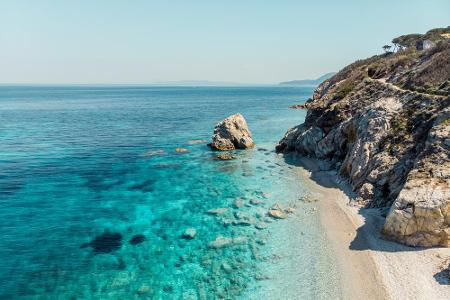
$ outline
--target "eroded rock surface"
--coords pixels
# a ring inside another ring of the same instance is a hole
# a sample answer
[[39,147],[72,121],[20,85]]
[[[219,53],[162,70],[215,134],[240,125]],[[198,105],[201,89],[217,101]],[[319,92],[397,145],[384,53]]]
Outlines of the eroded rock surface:
[[251,133],[247,125],[246,121],[242,115],[238,113],[228,117],[216,125],[210,146],[212,148],[216,150],[223,150],[244,149],[251,148],[255,146],[252,137]]
[[434,48],[424,51],[408,49],[395,53],[376,56],[353,63],[319,86],[305,105],[308,110],[304,123],[288,130],[275,149],[279,152],[293,152],[330,161],[342,177],[347,178],[363,203],[368,207],[390,207],[383,230],[386,237],[414,246],[450,246],[450,98],[448,93],[450,84],[450,51],[448,40],[439,41]]

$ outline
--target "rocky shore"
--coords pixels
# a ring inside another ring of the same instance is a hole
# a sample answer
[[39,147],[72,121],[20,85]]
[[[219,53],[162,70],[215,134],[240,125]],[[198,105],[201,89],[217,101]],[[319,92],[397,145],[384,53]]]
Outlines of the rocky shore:
[[423,35],[406,35],[392,40],[399,50],[357,61],[346,67],[317,88],[312,98],[306,102],[307,116],[304,123],[288,130],[275,149],[281,153],[295,152],[303,156],[310,156],[329,161],[331,167],[338,170],[339,175],[347,179],[358,196],[358,201],[368,207],[385,208],[387,216],[382,230],[385,237],[413,246],[450,246],[450,67],[449,28],[433,29]]

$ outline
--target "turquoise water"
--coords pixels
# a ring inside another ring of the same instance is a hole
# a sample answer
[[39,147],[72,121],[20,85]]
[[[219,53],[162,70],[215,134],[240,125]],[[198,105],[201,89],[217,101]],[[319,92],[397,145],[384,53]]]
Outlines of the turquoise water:
[[[0,265],[0,298],[53,299],[240,299],[300,299],[335,298],[339,293],[337,272],[313,204],[302,202],[302,197],[309,194],[293,167],[286,164],[283,157],[274,153],[274,146],[286,129],[304,120],[304,111],[288,109],[289,104],[308,98],[312,92],[310,88],[288,87],[80,87],[0,87]],[[257,144],[255,149],[235,152],[237,159],[223,162],[200,140],[209,140],[215,123],[237,111],[246,117]],[[296,207],[295,213],[285,220],[273,220],[266,216],[267,209],[275,203]],[[232,239],[232,244],[217,250],[207,246],[219,236]],[[187,228],[195,228],[196,234],[192,240],[181,237]],[[228,208],[225,213],[217,216],[208,214],[207,209]],[[188,149],[187,153],[176,153],[177,146]],[[251,220],[239,224],[238,218]],[[238,198],[242,206],[237,208],[235,203]]]

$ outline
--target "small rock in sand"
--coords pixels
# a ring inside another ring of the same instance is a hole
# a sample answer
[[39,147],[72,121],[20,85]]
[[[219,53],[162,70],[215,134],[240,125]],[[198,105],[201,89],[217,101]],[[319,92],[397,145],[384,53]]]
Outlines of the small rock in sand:
[[278,204],[278,203],[274,205],[269,209],[268,214],[270,216],[273,218],[280,219],[285,219],[286,217],[285,213],[283,209],[280,204]]
[[285,212],[289,214],[293,214],[295,211],[295,209],[291,207],[287,207],[289,208],[284,209]]
[[194,238],[195,237],[197,232],[195,228],[187,228],[183,234],[182,235],[183,238],[185,239],[189,239],[189,240]]
[[306,195],[308,196],[304,196],[299,199],[306,203],[311,203],[316,202],[319,200],[315,198],[311,198],[313,197]]

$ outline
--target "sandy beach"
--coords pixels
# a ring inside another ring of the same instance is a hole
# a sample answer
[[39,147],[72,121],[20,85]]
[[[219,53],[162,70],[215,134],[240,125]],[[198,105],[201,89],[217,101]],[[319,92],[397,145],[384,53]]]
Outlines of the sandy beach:
[[338,266],[341,271],[342,288],[344,299],[450,299],[450,284],[441,271],[450,263],[450,248],[412,248],[397,243],[382,239],[380,232],[383,222],[382,211],[378,209],[365,209],[351,201],[353,195],[344,182],[340,181],[335,171],[326,171],[319,161],[303,158],[295,162],[301,166],[298,171],[303,178],[310,178],[306,181],[311,190],[318,194],[311,195],[318,199],[320,217],[337,259]]

